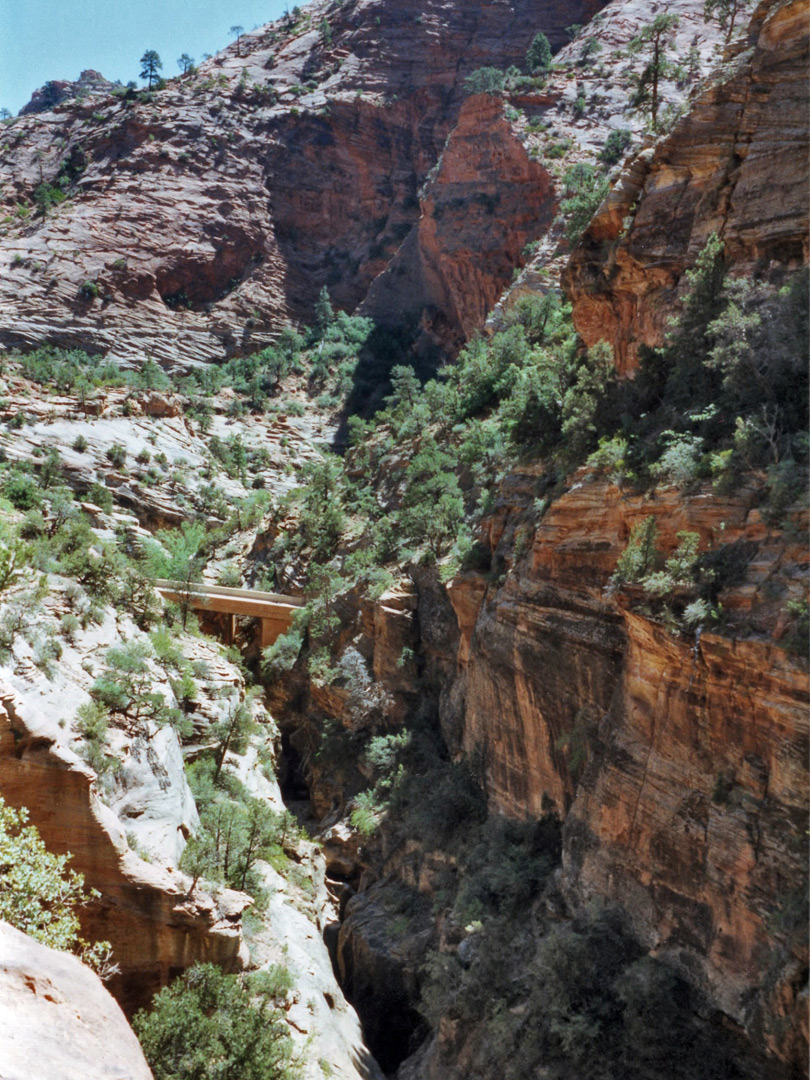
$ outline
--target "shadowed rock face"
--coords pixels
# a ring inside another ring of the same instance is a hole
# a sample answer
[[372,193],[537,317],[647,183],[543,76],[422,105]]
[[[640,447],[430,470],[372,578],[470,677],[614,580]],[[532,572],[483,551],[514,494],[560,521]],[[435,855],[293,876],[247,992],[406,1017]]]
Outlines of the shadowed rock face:
[[504,118],[501,100],[488,95],[467,98],[446,144],[434,179],[429,183],[421,201],[421,218],[387,269],[375,280],[361,310],[383,326],[409,325],[425,339],[423,346],[441,344],[453,351],[481,326],[520,259],[525,243],[549,226],[555,207],[553,179],[545,169],[530,158]]
[[152,1075],[136,1037],[128,1025],[120,1008],[96,975],[73,956],[47,948],[5,923],[0,923],[0,1058],[3,1077],[61,1080],[151,1080]]
[[[332,40],[325,42],[316,28],[326,8],[312,5],[312,21],[287,31],[282,23],[244,36],[238,55],[235,45],[144,103],[97,95],[13,122],[0,142],[0,199],[11,211],[41,183],[71,179],[71,200],[10,230],[0,245],[0,341],[29,346],[44,340],[106,351],[135,363],[150,354],[164,363],[212,359],[258,348],[273,339],[283,319],[310,315],[313,298],[325,283],[340,307],[357,306],[419,219],[418,190],[455,123],[467,73],[482,65],[522,65],[539,20],[555,47],[563,43],[565,25],[586,20],[603,6],[600,0],[538,6],[526,0],[482,6],[438,2],[417,5],[383,0],[360,0],[331,13]],[[471,181],[480,166],[482,191],[521,175],[519,190],[540,187],[529,199],[505,197],[498,208],[468,216],[461,245],[448,227],[421,230],[417,247],[430,258],[423,289],[433,320],[445,318],[455,339],[477,323],[509,279],[529,221],[547,204],[548,181],[538,166],[530,166],[519,143],[479,107],[466,115],[486,127],[485,147],[500,140],[506,148],[502,171],[499,152],[456,156],[465,175],[456,180],[449,165],[442,171],[442,185]],[[475,267],[469,253],[479,247],[493,255]],[[455,145],[471,147],[472,126]],[[435,199],[427,211],[435,223]]]
[[808,6],[805,0],[791,0],[780,4],[762,3],[755,13],[746,46],[732,62],[735,72],[703,93],[670,136],[632,162],[591,223],[562,278],[573,303],[575,327],[589,345],[605,339],[612,344],[620,373],[636,369],[639,346],[660,344],[678,294],[681,280],[712,232],[721,236],[734,273],[778,281],[808,261],[808,202],[806,185],[808,89]]

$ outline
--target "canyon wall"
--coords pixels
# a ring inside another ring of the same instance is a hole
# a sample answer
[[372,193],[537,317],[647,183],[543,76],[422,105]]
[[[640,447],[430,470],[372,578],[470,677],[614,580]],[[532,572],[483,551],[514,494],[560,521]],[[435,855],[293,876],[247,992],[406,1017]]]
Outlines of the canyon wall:
[[[163,363],[204,361],[256,350],[274,339],[285,319],[311,317],[313,299],[324,284],[340,307],[355,308],[419,221],[418,189],[440,155],[464,97],[463,80],[475,67],[520,65],[540,22],[555,47],[563,43],[569,22],[584,22],[603,6],[599,0],[537,6],[524,0],[475,7],[434,2],[407,6],[384,0],[359,0],[336,9],[315,3],[295,25],[285,20],[243,36],[243,40],[151,96],[92,94],[14,119],[0,131],[0,195],[7,217],[0,229],[0,341],[29,347],[45,341],[103,352],[136,364],[149,355]],[[541,189],[527,201],[506,198],[494,218],[485,208],[468,220],[463,244],[435,252],[421,288],[432,319],[443,316],[457,339],[505,287],[537,205],[548,205],[548,180],[518,152],[521,145],[479,107],[466,122],[480,120],[494,132],[494,153],[484,155],[481,191],[514,182],[516,166],[523,186],[537,177]],[[67,187],[69,198],[40,215],[28,203],[42,184]],[[476,167],[469,131],[459,137],[467,172]],[[456,311],[463,293],[479,294],[475,311]],[[494,259],[476,263],[470,252],[493,249]],[[326,13],[331,21],[328,40],[316,27]],[[432,268],[438,253],[442,265],[438,292]]]
[[636,369],[639,346],[660,344],[677,301],[683,277],[712,233],[721,236],[733,273],[777,282],[808,262],[808,217],[806,179],[808,140],[808,6],[805,0],[762,4],[756,9],[747,40],[735,46],[728,69],[696,99],[670,136],[645,150],[622,175],[589,226],[563,275],[564,286],[573,300],[576,328],[588,345],[604,340],[611,342],[620,373]]
[[246,895],[224,890],[216,901],[200,889],[188,894],[189,879],[180,873],[144,861],[131,850],[116,815],[99,800],[93,787],[96,775],[61,742],[56,722],[43,716],[6,686],[0,694],[0,794],[12,807],[26,806],[48,849],[58,854],[71,853],[71,867],[84,875],[87,886],[98,890],[101,896],[81,910],[82,931],[87,940],[109,940],[121,972],[111,977],[109,987],[128,1015],[149,1002],[154,993],[180,972],[197,962],[215,961],[227,971],[240,970],[247,956],[241,934],[241,914],[250,901]]

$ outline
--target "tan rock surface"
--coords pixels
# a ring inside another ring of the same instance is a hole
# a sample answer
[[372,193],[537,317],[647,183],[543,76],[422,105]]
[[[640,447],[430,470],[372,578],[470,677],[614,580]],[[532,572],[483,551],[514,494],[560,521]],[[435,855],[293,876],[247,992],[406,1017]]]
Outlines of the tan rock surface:
[[152,1075],[137,1039],[118,1005],[95,974],[73,956],[47,948],[5,923],[0,923],[0,1079],[5,1080],[151,1080]]
[[241,913],[250,901],[243,894],[224,891],[217,902],[199,889],[188,896],[188,878],[144,862],[130,850],[116,816],[100,802],[93,789],[94,773],[59,740],[59,727],[37,713],[6,688],[0,695],[0,793],[10,806],[26,806],[47,847],[58,854],[72,853],[71,866],[83,874],[87,883],[103,895],[81,912],[83,934],[90,940],[109,940],[121,972],[110,980],[110,989],[128,1013],[149,1002],[153,993],[185,968],[199,961],[215,961],[227,970],[238,970],[242,963]]

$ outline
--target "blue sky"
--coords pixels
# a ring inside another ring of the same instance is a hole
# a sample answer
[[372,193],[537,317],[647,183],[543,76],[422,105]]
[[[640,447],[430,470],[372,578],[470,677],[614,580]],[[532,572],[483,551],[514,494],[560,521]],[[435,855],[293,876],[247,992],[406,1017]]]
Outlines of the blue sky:
[[28,101],[33,91],[50,79],[77,79],[82,69],[93,68],[110,80],[138,80],[139,59],[146,49],[156,49],[162,58],[164,76],[178,74],[176,59],[185,51],[199,61],[205,52],[215,53],[230,42],[229,27],[239,24],[249,30],[279,17],[287,5],[284,0],[101,0],[0,0],[0,105],[15,113]]

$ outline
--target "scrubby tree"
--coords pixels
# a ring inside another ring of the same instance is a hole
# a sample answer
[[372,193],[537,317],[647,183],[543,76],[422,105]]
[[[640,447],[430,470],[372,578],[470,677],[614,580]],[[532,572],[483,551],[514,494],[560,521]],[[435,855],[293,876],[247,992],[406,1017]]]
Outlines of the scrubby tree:
[[35,826],[28,824],[27,808],[13,809],[0,798],[0,919],[9,923],[36,940],[54,949],[76,953],[103,975],[113,973],[109,963],[109,943],[103,942],[91,945],[81,938],[78,910],[99,894],[85,888],[83,875],[67,867],[72,855],[55,855],[48,851]]
[[108,649],[105,659],[106,667],[95,681],[90,690],[91,697],[108,709],[132,730],[138,731],[143,723],[150,721],[161,723],[177,718],[161,692],[155,690],[155,676],[149,665],[151,650],[144,642],[133,640],[125,645]]
[[632,132],[625,128],[611,130],[599,155],[600,160],[606,165],[611,166],[616,164],[631,144],[633,140]]
[[546,72],[550,66],[552,58],[551,46],[547,37],[543,32],[538,32],[535,36],[528,50],[526,59],[527,63],[527,67],[530,73]]
[[140,78],[148,80],[148,86],[150,90],[155,82],[160,78],[159,73],[163,66],[160,56],[155,50],[146,50],[140,60],[141,67]]
[[715,21],[725,33],[725,43],[729,43],[733,35],[738,16],[750,7],[751,0],[706,0],[704,7],[704,18],[708,21]]
[[184,52],[177,60],[177,64],[183,74],[187,74],[193,70],[194,66],[194,58],[187,53]]
[[641,72],[635,78],[636,90],[631,103],[636,107],[649,106],[651,124],[654,131],[657,126],[657,119],[660,100],[660,82],[672,72],[673,66],[667,57],[667,53],[673,42],[674,36],[680,22],[678,15],[661,13],[657,16],[629,42],[628,51],[632,54],[644,53],[647,58]]
[[505,73],[496,67],[482,67],[472,72],[465,80],[465,87],[468,93],[473,94],[485,93],[490,94],[497,94],[503,91],[505,84]]
[[287,1080],[291,1075],[292,1044],[282,1015],[259,977],[225,975],[213,964],[196,965],[155,997],[151,1011],[141,1010],[132,1022],[156,1080]]
[[583,66],[588,66],[597,54],[601,52],[603,47],[601,41],[595,36],[589,36],[584,43],[580,52],[579,63]]
[[576,243],[609,190],[609,182],[604,174],[586,163],[579,162],[568,168],[564,178],[564,198],[560,204],[560,208],[566,219],[566,237],[571,245]]
[[334,321],[335,316],[333,307],[331,303],[327,286],[325,284],[319,292],[314,311],[316,327],[320,335],[323,336],[331,323]]
[[215,783],[219,776],[227,755],[231,751],[238,753],[244,753],[250,736],[256,729],[257,725],[253,718],[249,701],[232,701],[227,714],[212,726],[212,734],[218,741],[215,757],[216,763],[214,778]]
[[13,114],[7,108],[3,107],[4,108],[0,108],[0,122],[11,118]]

